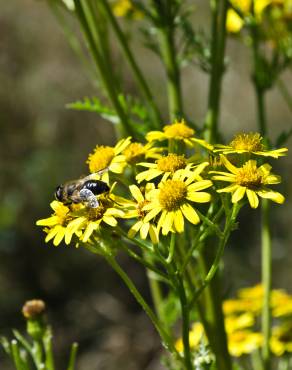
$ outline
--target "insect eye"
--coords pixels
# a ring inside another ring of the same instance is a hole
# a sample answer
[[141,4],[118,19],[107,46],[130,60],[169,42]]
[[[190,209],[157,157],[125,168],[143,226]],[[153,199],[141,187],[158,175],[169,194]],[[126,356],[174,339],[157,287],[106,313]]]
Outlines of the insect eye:
[[58,201],[62,201],[63,197],[63,186],[58,186],[56,189],[55,193],[55,197]]

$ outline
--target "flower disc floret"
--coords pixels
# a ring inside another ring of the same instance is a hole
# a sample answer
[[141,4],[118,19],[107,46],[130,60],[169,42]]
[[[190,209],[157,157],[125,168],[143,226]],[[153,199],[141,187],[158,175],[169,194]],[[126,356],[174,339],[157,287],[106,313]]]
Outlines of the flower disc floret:
[[187,188],[184,182],[183,182],[179,180],[167,180],[163,185],[160,192],[159,196],[159,200],[161,207],[167,211],[174,211],[178,209],[183,203],[186,197],[187,193]]
[[[126,165],[126,160],[125,155],[121,154],[130,144],[131,140],[131,137],[120,140],[114,147],[108,146],[99,146],[97,145],[92,154],[90,154],[86,163],[89,165],[89,169],[91,173],[95,173],[106,169],[111,172],[118,173],[122,173]],[[102,174],[102,180],[107,182],[109,181],[108,177],[108,173],[107,171]]]
[[282,148],[270,150],[269,151],[263,143],[263,139],[259,133],[253,132],[248,133],[240,133],[236,135],[231,142],[227,145],[216,144],[214,151],[215,153],[220,152],[225,155],[230,154],[241,154],[246,153],[261,156],[277,158],[286,155],[288,148]]
[[108,146],[97,146],[92,154],[89,155],[87,163],[89,164],[89,168],[91,173],[97,172],[106,168],[107,168],[110,164],[115,155],[114,150],[112,147]]
[[166,157],[162,157],[156,161],[158,170],[162,171],[163,172],[171,172],[173,173],[178,170],[181,169],[185,168],[187,164],[187,162],[184,156],[182,156],[174,154],[168,154]]
[[236,135],[229,145],[236,150],[244,150],[252,152],[253,151],[261,151],[264,149],[264,145],[262,143],[262,139],[263,139],[259,133],[254,133],[250,132],[252,133],[241,133]]
[[271,167],[268,163],[258,167],[256,161],[250,160],[241,167],[239,168],[235,167],[224,155],[220,155],[221,160],[224,165],[230,172],[212,171],[209,172],[216,175],[211,178],[214,180],[223,181],[231,183],[228,187],[216,190],[220,193],[225,192],[232,193],[232,203],[238,203],[246,194],[250,205],[253,208],[257,208],[259,204],[258,196],[262,198],[269,199],[277,203],[282,204],[285,199],[281,194],[266,187],[266,185],[277,184],[281,182],[281,177],[271,173]]
[[142,160],[145,155],[145,151],[144,147],[141,143],[135,142],[133,142],[125,149],[123,153],[125,155],[127,163],[136,163]]
[[176,122],[170,125],[167,125],[163,127],[163,132],[164,130],[165,136],[169,139],[177,139],[175,140],[190,138],[195,134],[195,131],[191,128],[186,125],[184,120],[180,121],[182,122]]
[[180,233],[184,231],[184,217],[193,224],[198,224],[200,219],[198,214],[191,204],[192,202],[201,203],[205,203],[211,200],[211,194],[201,191],[212,186],[212,182],[209,180],[198,180],[198,177],[207,165],[203,163],[195,169],[191,175],[191,170],[187,174],[183,170],[179,170],[174,173],[173,178],[160,183],[158,189],[153,189],[149,194],[149,198],[150,202],[142,209],[148,212],[144,220],[145,221],[155,220],[159,231],[161,230],[163,235],[166,235],[170,232],[176,232]]
[[164,126],[162,131],[153,131],[149,132],[146,136],[147,141],[151,142],[156,141],[162,141],[166,140],[173,141],[179,141],[185,143],[189,147],[193,147],[198,144],[203,147],[209,150],[213,150],[213,146],[205,141],[201,139],[195,138],[195,131],[191,127],[187,126],[183,119],[180,121],[176,121],[169,125]]
[[261,186],[265,183],[264,175],[263,172],[258,169],[255,162],[253,161],[249,161],[243,165],[241,169],[240,167],[236,175],[236,183],[239,185],[244,186],[251,189],[255,188],[259,188]]
[[187,160],[184,156],[171,153],[166,156],[163,156],[154,163],[145,162],[139,163],[139,166],[147,167],[147,170],[141,172],[135,177],[139,183],[145,180],[150,181],[155,178],[159,176],[163,176],[161,181],[165,181],[177,171],[180,170],[184,170],[188,171],[192,168],[193,164],[187,164]]

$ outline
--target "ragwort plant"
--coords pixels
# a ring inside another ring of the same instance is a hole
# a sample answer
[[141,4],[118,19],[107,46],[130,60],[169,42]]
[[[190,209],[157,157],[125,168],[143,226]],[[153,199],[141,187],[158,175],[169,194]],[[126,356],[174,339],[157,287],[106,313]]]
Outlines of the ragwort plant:
[[[164,365],[170,369],[183,370],[216,369],[221,370],[242,369],[269,370],[273,366],[281,370],[288,369],[292,347],[291,297],[282,290],[271,290],[271,238],[269,214],[270,203],[282,204],[286,198],[276,190],[282,178],[272,171],[271,161],[287,155],[287,149],[283,146],[291,134],[291,130],[284,131],[274,144],[270,139],[265,106],[265,94],[268,89],[278,87],[290,108],[292,100],[280,74],[291,66],[292,50],[291,17],[291,0],[210,0],[211,28],[210,34],[197,30],[192,20],[194,10],[192,2],[181,0],[149,0],[145,1],[123,0],[47,0],[61,23],[70,43],[83,60],[88,70],[93,71],[83,53],[82,42],[70,27],[69,17],[76,19],[94,63],[94,80],[98,80],[100,97],[89,98],[70,104],[70,108],[95,112],[114,124],[119,140],[115,146],[97,145],[87,158],[89,176],[63,185],[51,205],[53,212],[51,216],[37,221],[46,234],[45,241],[57,246],[63,243],[82,247],[106,260],[121,278],[155,326],[165,350]],[[223,75],[228,69],[225,52],[227,37],[232,37],[251,49],[253,64],[251,74],[258,110],[256,132],[240,132],[227,144],[222,144],[222,132],[219,124],[221,91]],[[238,216],[242,207],[261,208],[262,248],[262,285],[240,291],[238,298],[223,301],[220,283],[224,271],[221,261],[232,231],[239,227]],[[181,72],[185,65],[193,65],[209,74],[208,105],[204,122],[196,125],[185,113],[182,93]],[[144,44],[159,57],[165,70],[165,81],[169,111],[162,112],[132,46],[131,31],[138,28]],[[149,281],[153,302],[148,302],[119,263],[118,256],[123,253],[145,267]],[[137,96],[126,95],[122,77],[115,69],[110,41],[114,37],[136,83]],[[176,329],[180,325],[180,334]]]

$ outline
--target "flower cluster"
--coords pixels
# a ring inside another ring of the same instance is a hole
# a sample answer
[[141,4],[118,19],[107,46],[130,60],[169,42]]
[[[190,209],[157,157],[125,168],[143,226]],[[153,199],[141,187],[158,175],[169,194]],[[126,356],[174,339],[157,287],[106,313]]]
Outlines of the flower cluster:
[[292,8],[290,0],[230,0],[231,5],[228,11],[226,25],[227,31],[231,34],[236,35],[245,27],[258,27],[258,32],[257,33],[260,40],[267,43],[268,47],[276,50],[291,59],[292,36],[291,29],[291,22]]
[[[243,289],[239,290],[237,298],[225,300],[223,303],[223,310],[225,318],[225,327],[227,335],[230,354],[235,357],[240,357],[244,355],[249,354],[261,347],[263,340],[262,334],[258,331],[260,324],[259,320],[261,311],[263,304],[263,286],[259,284],[253,287]],[[270,306],[274,320],[270,342],[270,346],[272,353],[276,356],[281,356],[292,352],[292,296],[283,291],[274,289],[271,293],[271,301]],[[195,322],[190,333],[190,345],[194,350],[198,348],[201,343],[207,344],[207,340],[203,326],[200,322]],[[176,346],[179,352],[183,352],[183,344],[181,339],[177,339]]]
[[[206,204],[216,204],[224,199],[231,199],[230,205],[247,200],[252,208],[258,208],[259,197],[269,199],[277,203],[283,203],[285,197],[268,186],[280,183],[280,177],[272,173],[270,164],[259,164],[260,157],[268,157],[277,158],[286,154],[287,148],[268,150],[262,142],[262,138],[257,133],[239,134],[227,145],[218,144],[213,146],[197,136],[194,129],[181,120],[165,126],[162,131],[149,132],[146,137],[147,143],[134,142],[130,137],[121,140],[114,146],[96,146],[87,159],[89,170],[97,183],[92,184],[98,188],[100,184],[108,184],[92,195],[87,181],[81,179],[62,186],[63,195],[50,204],[54,212],[52,216],[38,221],[37,225],[45,227],[46,241],[53,240],[54,245],[59,245],[62,240],[69,245],[73,237],[75,242],[87,243],[96,237],[104,236],[110,228],[126,230],[128,237],[132,239],[139,237],[143,240],[150,239],[153,244],[157,244],[160,238],[166,237],[172,233],[182,233],[189,227],[197,225],[205,218]],[[86,202],[83,192],[86,183],[85,194],[89,193],[96,198],[94,203]],[[230,184],[225,187],[224,182]]]

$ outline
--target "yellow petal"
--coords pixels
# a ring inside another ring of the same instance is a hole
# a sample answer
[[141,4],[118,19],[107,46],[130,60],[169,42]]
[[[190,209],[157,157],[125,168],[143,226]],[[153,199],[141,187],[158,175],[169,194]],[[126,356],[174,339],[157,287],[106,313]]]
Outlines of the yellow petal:
[[177,210],[175,213],[174,218],[174,226],[176,230],[178,233],[182,233],[184,230],[184,219],[181,210]]
[[140,235],[141,239],[145,240],[147,237],[149,229],[150,224],[147,222],[148,223],[143,223],[142,227],[140,229]]
[[246,188],[242,186],[238,186],[236,190],[234,192],[232,196],[232,203],[236,203],[240,201],[244,196],[245,194]]
[[251,207],[253,208],[257,208],[259,204],[259,202],[257,194],[256,195],[255,191],[248,189],[246,189],[246,193]]
[[36,223],[36,225],[41,226],[53,226],[59,223],[59,217],[57,216],[51,216],[51,217],[44,219],[38,220]]
[[143,223],[142,221],[140,221],[136,222],[129,230],[128,233],[128,237],[130,238],[134,238],[137,233],[140,229],[142,227]]
[[102,219],[104,222],[113,227],[115,227],[116,226],[118,222],[117,221],[114,217],[110,216],[105,216],[104,214],[104,217]]
[[283,204],[285,200],[285,197],[281,194],[278,192],[277,192],[270,190],[266,189],[268,190],[262,190],[257,192],[258,195],[263,198],[272,200],[273,201],[279,204]]
[[157,208],[153,208],[146,216],[145,215],[144,222],[148,222],[152,219],[156,217],[158,213],[159,214],[161,212],[161,208],[159,207],[155,207]]
[[232,185],[228,185],[227,187],[220,189],[217,190],[218,193],[226,192],[226,193],[235,191],[238,187],[238,185],[236,184],[230,184]]
[[167,235],[170,231],[174,222],[174,212],[167,212],[162,226],[162,233],[163,235]]
[[227,13],[226,28],[228,32],[233,33],[238,33],[241,29],[243,27],[244,23],[243,19],[232,9],[229,9]]
[[66,245],[68,245],[72,242],[71,241],[73,234],[68,228],[67,226],[65,233],[65,238],[64,240]]
[[190,222],[194,224],[198,224],[200,221],[200,219],[198,215],[192,206],[186,203],[180,207],[180,208],[183,214],[187,219]]
[[150,224],[149,231],[150,238],[153,244],[158,244],[159,240],[158,232],[155,226]]
[[196,192],[192,193],[188,193],[187,197],[187,201],[188,200],[199,203],[205,203],[210,201],[211,199],[211,195],[209,193],[203,192]]
[[143,202],[144,200],[144,198],[139,188],[135,185],[130,185],[132,186],[129,186],[130,191],[132,195],[137,202]]
[[56,225],[53,229],[50,230],[45,239],[45,242],[48,242],[55,237],[55,236],[58,232],[61,227],[60,225]]
[[93,232],[98,228],[98,224],[95,222],[89,222],[85,231],[82,238],[82,241],[86,243],[89,239]]
[[213,185],[212,181],[208,180],[203,180],[194,183],[188,186],[188,191],[198,191],[203,190],[212,186]]
[[238,172],[238,168],[233,165],[225,156],[220,154],[220,157],[221,161],[228,170],[232,173],[236,175]]
[[277,184],[281,183],[281,176],[275,175],[268,175],[265,179],[265,184]]
[[212,176],[212,180],[216,180],[230,182],[235,182],[235,177],[231,177],[233,176],[230,174],[229,174],[225,176],[221,175]]
[[60,227],[57,234],[56,235],[53,241],[53,244],[56,246],[58,246],[61,242],[64,237],[65,233],[65,229],[64,227]]

